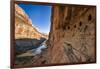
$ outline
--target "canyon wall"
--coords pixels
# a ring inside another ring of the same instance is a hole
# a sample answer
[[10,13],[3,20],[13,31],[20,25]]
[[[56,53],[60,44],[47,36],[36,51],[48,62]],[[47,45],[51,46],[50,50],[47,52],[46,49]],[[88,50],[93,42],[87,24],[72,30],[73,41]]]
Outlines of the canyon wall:
[[36,48],[39,46],[40,46],[40,45],[44,40],[48,39],[48,35],[40,32],[37,27],[35,27],[32,23],[31,19],[29,17],[21,7],[19,7],[16,3],[15,6],[15,35],[16,45],[15,43],[16,49],[16,54],[19,54],[27,51],[28,50]]
[[95,34],[96,34],[95,32],[96,16],[96,9],[93,5],[92,7],[88,6],[62,6],[54,5],[52,8],[51,26],[51,31],[50,29],[48,48],[49,46],[48,55],[48,63],[52,64],[65,63],[77,63],[84,62],[82,63],[87,62],[95,62],[95,43],[96,45],[95,41],[95,37],[96,39]]
[[23,9],[16,4],[15,5],[15,39],[26,38],[33,38],[40,39],[41,37],[44,38],[48,38],[48,36],[46,34],[40,33],[41,32],[37,29],[38,28],[33,25],[31,20],[28,16]]

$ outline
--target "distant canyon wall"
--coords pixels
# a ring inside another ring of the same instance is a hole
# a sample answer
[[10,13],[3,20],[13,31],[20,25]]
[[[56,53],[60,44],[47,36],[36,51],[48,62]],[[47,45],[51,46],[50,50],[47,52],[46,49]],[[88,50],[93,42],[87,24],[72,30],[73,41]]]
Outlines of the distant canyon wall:
[[15,5],[15,37],[16,39],[25,38],[34,38],[38,39],[43,38],[48,38],[48,35],[44,34],[37,30],[37,29],[33,24],[32,26],[32,21],[31,20],[28,16],[23,9],[16,4]]
[[19,7],[16,3],[15,5],[15,33],[16,45],[15,43],[16,49],[16,54],[20,54],[27,51],[28,50],[30,50],[39,47],[37,46],[41,46],[40,45],[44,40],[48,39],[48,35],[46,34],[41,33],[37,28],[38,27],[35,27],[32,23],[31,19],[29,17],[21,7]]
[[83,6],[58,6],[56,5],[52,7],[51,25],[51,31],[50,29],[48,48],[49,46],[48,55],[48,63],[58,64],[59,63],[71,63],[88,62],[94,62],[95,60],[95,37],[96,39],[95,34],[96,34],[95,31],[96,15],[96,9],[95,7]]

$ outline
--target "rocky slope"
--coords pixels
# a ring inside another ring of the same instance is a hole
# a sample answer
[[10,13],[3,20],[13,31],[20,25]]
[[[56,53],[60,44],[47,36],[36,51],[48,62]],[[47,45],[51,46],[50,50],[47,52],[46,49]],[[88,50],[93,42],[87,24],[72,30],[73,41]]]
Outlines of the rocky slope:
[[79,6],[58,6],[56,5],[52,7],[51,28],[51,30],[49,36],[49,41],[48,46],[49,44],[48,48],[49,46],[48,55],[48,63],[56,64],[61,63],[72,63],[89,62],[95,62],[95,37],[96,39],[95,35],[95,31],[96,15],[96,9],[95,7]]

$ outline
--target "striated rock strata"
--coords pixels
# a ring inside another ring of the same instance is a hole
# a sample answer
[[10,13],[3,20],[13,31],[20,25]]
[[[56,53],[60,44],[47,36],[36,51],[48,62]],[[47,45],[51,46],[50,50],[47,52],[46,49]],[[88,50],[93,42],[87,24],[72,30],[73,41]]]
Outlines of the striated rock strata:
[[36,28],[33,24],[32,26],[32,21],[31,20],[21,7],[19,7],[16,3],[15,5],[15,39],[27,38],[31,38],[40,39],[42,37],[43,38],[47,38],[48,36],[46,34],[40,33],[38,29],[37,30],[37,26]]

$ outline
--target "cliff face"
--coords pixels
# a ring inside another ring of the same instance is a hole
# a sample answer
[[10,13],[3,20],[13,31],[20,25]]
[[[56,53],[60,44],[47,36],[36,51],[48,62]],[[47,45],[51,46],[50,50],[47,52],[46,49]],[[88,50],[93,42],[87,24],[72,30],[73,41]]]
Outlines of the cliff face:
[[88,62],[94,62],[95,60],[95,31],[96,15],[95,7],[75,6],[76,7],[72,6],[53,6],[52,9],[51,30],[49,36],[49,41],[48,46],[49,44],[48,57],[49,57],[48,60],[49,60],[48,63],[58,64],[59,63],[71,63]]
[[32,23],[31,19],[29,19],[28,15],[27,15],[22,8],[21,10],[21,6],[20,8],[16,3],[15,8],[15,39],[24,38],[33,38],[40,39],[42,37],[43,38],[47,38],[48,36],[39,32],[36,27],[33,26]]

